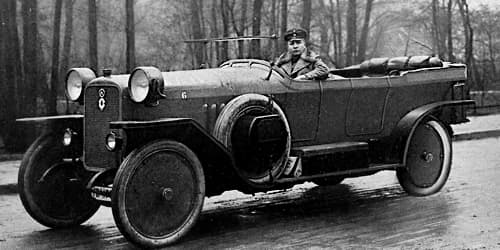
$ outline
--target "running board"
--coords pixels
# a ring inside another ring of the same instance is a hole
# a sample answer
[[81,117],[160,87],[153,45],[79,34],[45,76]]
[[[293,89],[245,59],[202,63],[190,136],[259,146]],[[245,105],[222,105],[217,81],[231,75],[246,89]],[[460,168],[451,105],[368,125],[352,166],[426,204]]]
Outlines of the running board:
[[289,183],[294,182],[307,181],[322,177],[341,176],[355,175],[356,174],[374,172],[385,170],[395,170],[396,168],[403,167],[403,165],[399,163],[392,164],[372,164],[367,168],[347,170],[341,171],[322,174],[318,174],[314,175],[297,177],[289,177],[276,180],[275,183]]
[[339,143],[335,143],[318,145],[298,147],[291,148],[291,156],[297,156],[301,158],[313,157],[314,156],[325,155],[342,152],[363,151],[368,151],[368,143],[364,142],[343,142]]

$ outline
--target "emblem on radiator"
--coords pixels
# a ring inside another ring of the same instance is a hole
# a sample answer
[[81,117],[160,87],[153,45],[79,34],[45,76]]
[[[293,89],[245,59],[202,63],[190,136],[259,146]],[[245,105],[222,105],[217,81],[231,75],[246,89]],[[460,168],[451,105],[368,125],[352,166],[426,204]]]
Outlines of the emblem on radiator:
[[106,94],[106,91],[103,89],[99,89],[98,93],[99,97],[98,102],[98,107],[100,111],[103,111],[106,105],[106,102],[104,98]]

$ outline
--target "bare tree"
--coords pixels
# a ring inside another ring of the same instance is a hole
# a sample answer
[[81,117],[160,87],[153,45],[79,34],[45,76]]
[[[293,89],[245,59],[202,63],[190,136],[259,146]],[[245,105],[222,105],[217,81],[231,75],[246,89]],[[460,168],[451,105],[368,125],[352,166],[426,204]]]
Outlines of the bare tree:
[[54,26],[52,41],[52,64],[49,96],[48,101],[49,99],[48,106],[48,113],[52,115],[57,114],[57,87],[59,83],[59,61],[60,39],[61,13],[62,11],[62,0],[56,0],[54,10],[54,19],[53,28]]
[[[223,33],[223,37],[228,37],[229,35],[229,9],[228,0],[221,0],[221,11],[222,19]],[[221,56],[221,60],[225,62],[228,58],[229,54],[229,49],[227,40],[222,42],[221,51],[222,51]]]
[[465,49],[465,62],[468,66],[468,74],[470,77],[468,79],[471,85],[477,84],[480,90],[485,87],[478,81],[478,74],[475,63],[473,55],[473,39],[474,35],[470,20],[469,8],[466,0],[456,0],[459,7],[459,11],[462,18],[462,22],[464,31]]
[[[212,2],[211,9],[211,20],[212,18],[211,25],[211,36],[214,37],[218,37],[219,35],[218,28],[217,11],[219,4],[218,6],[217,0],[213,0]],[[210,50],[211,52],[211,63],[214,65],[218,65],[220,61],[219,51],[220,51],[218,43],[211,43],[214,47]],[[215,56],[214,54],[215,51]]]
[[127,73],[131,72],[135,66],[135,24],[134,19],[135,21],[134,14],[134,0],[126,0],[126,7],[125,5],[126,13],[126,69]]
[[37,89],[39,73],[38,71],[39,61],[38,53],[39,39],[38,35],[37,12],[38,11],[37,4],[37,0],[23,0],[21,5],[23,24],[23,56],[24,80],[23,92],[21,102],[23,105],[22,115],[24,116],[37,115]]
[[[342,14],[341,16],[342,10],[340,0],[336,0],[337,12],[337,18],[338,30],[337,28],[338,33],[337,40],[338,38],[337,46],[338,50],[337,54],[338,58],[337,57],[337,62],[339,66],[344,66],[344,61],[342,56],[343,54],[343,41],[342,20]],[[333,9],[333,2],[331,5]]]
[[448,57],[448,61],[452,61],[451,62],[455,61],[455,58],[453,52],[453,38],[452,33],[453,27],[452,29],[453,23],[452,18],[453,14],[452,10],[453,6],[453,0],[448,0],[447,11],[447,23],[446,21],[447,29],[447,45]]
[[63,47],[61,59],[60,70],[60,76],[64,76],[66,72],[68,69],[69,60],[71,51],[71,47],[73,28],[73,10],[74,0],[66,0],[65,2],[64,0],[65,10],[65,25],[64,32]]
[[[199,39],[203,38],[201,22],[201,17],[199,1],[197,0],[191,0],[190,2],[191,30],[191,34],[193,39]],[[194,46],[194,67],[199,68],[205,63],[204,56],[204,43],[195,43],[189,46]]]
[[367,41],[369,31],[370,17],[374,0],[367,0],[366,3],[365,13],[363,27],[361,32],[360,37],[359,45],[357,53],[357,61],[359,62],[363,62],[361,61],[365,60],[366,55]]
[[301,28],[305,29],[309,35],[310,31],[311,16],[312,8],[312,4],[311,0],[303,0],[302,3],[303,3],[302,10],[302,15]]
[[[263,1],[261,0],[254,0],[253,5],[253,10],[252,31],[252,35],[255,36],[260,36],[261,32],[260,25],[261,27],[261,17]],[[259,58],[261,57],[260,44],[260,40],[252,40],[251,45],[251,57],[255,58]]]
[[346,20],[347,27],[346,56],[346,64],[349,65],[353,64],[356,53],[357,37],[356,31],[357,29],[356,20],[357,22],[356,5],[356,0],[349,0],[348,5]]
[[22,83],[22,78],[19,43],[17,27],[17,0],[0,1],[0,31],[2,35],[0,37],[0,106],[0,135],[4,140],[6,147],[10,148],[18,145],[19,141],[16,131],[17,127],[14,121],[17,115],[18,107],[18,100],[17,95],[18,85]]
[[[287,20],[288,14],[288,0],[281,0],[281,21],[280,32],[282,37],[285,33],[286,33],[288,24],[288,18]],[[286,43],[284,42],[282,42],[280,47],[280,51],[282,51],[286,50]]]
[[98,70],[98,56],[97,33],[97,7],[96,0],[88,0],[88,33],[89,45],[88,43],[89,49],[89,58],[90,68],[97,72]]
[[[320,27],[322,31],[320,35],[320,53],[323,57],[327,57],[329,54],[329,37],[328,26],[327,24],[328,22],[326,18],[321,18],[319,22],[320,26]],[[327,19],[331,22],[333,16],[329,14],[324,3],[324,1],[319,1],[320,13],[331,18]],[[333,24],[332,27],[334,27]]]
[[[241,6],[241,10],[240,17],[238,22],[236,22],[236,18],[234,16],[234,9],[232,6],[231,10],[231,14],[233,23],[233,28],[238,37],[244,36],[246,28],[247,10],[247,1],[242,1]],[[239,39],[238,44],[238,57],[243,59],[244,55],[244,41]]]

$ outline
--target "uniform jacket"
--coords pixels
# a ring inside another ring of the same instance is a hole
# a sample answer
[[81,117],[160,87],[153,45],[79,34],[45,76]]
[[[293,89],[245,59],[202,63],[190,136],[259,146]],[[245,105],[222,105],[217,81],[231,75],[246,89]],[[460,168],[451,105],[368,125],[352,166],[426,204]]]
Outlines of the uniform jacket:
[[287,52],[281,55],[277,60],[276,65],[284,70],[291,78],[295,78],[300,75],[304,75],[308,79],[327,79],[329,71],[328,67],[320,58],[317,54],[313,52],[306,49],[292,68],[292,58],[291,54]]

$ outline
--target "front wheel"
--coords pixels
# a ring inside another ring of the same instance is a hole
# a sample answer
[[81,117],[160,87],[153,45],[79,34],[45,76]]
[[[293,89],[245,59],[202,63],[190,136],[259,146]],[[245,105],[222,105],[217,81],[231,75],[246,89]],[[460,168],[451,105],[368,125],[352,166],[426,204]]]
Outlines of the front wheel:
[[429,120],[418,125],[411,136],[406,159],[406,166],[402,168],[397,169],[397,177],[400,184],[407,193],[417,196],[424,196],[433,194],[439,191],[445,185],[451,169],[452,153],[451,141],[450,136],[444,126],[439,121],[433,120]]
[[89,190],[85,187],[88,180],[88,173],[84,170],[81,162],[66,162],[62,160],[66,149],[62,144],[62,139],[52,134],[48,134],[40,137],[32,144],[23,157],[20,167],[18,177],[18,188],[20,197],[23,205],[29,214],[38,222],[48,227],[55,228],[61,228],[75,226],[81,224],[91,217],[98,209],[99,205],[91,196]]
[[131,152],[121,165],[114,179],[112,195],[112,210],[114,219],[120,231],[126,238],[134,243],[143,247],[159,247],[174,243],[184,236],[193,226],[201,212],[205,195],[205,181],[202,166],[196,155],[186,145],[173,141],[163,140],[150,143]]

